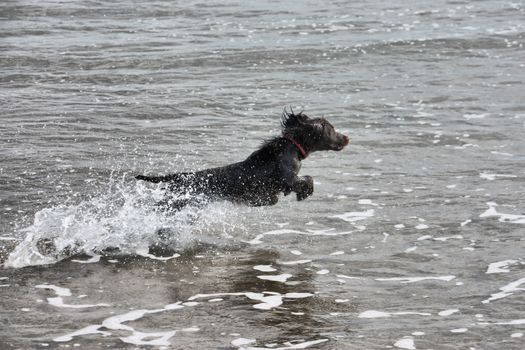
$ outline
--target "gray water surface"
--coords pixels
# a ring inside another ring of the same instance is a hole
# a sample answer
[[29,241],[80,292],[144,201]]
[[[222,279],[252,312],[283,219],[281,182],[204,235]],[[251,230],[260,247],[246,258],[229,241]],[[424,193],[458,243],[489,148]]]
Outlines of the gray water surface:
[[[2,1],[0,5],[0,260],[0,349],[110,348],[139,349],[523,349],[525,336],[525,196],[525,4],[521,1],[353,1],[311,2],[73,1]],[[158,186],[134,181],[134,174],[163,174],[219,166],[244,159],[265,140],[279,134],[282,109],[290,106],[311,116],[324,116],[353,140],[342,152],[314,153],[304,160],[301,174],[315,177],[315,193],[302,203],[288,195],[273,207],[251,208],[221,202],[168,215],[153,210],[164,191]],[[169,242],[159,242],[158,229],[171,231]]]

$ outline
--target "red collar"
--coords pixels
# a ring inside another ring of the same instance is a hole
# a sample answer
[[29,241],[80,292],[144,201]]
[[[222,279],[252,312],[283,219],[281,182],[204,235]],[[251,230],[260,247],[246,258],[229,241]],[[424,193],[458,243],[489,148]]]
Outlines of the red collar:
[[299,151],[303,158],[303,159],[306,158],[308,154],[302,146],[301,144],[300,144],[292,138],[292,136],[288,134],[287,134],[283,136],[295,145]]

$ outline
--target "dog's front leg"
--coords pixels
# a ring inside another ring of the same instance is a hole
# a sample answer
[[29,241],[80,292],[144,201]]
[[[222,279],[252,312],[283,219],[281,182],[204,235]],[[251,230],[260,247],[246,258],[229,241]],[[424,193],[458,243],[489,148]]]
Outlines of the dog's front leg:
[[296,193],[297,200],[300,201],[305,199],[309,196],[313,194],[314,188],[313,179],[311,176],[305,175],[307,176],[298,177],[297,176],[296,181],[293,186],[292,191]]

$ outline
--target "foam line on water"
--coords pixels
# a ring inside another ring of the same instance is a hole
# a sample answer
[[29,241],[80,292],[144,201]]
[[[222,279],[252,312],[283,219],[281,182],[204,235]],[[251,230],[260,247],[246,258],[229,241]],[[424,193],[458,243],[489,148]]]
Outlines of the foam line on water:
[[87,308],[102,307],[106,307],[111,305],[105,303],[93,304],[68,304],[64,303],[63,297],[73,296],[70,289],[47,284],[36,285],[35,288],[51,290],[55,292],[57,296],[55,297],[51,297],[47,298],[48,303],[53,306],[65,308],[82,309]]
[[501,213],[496,210],[498,204],[494,202],[486,202],[489,207],[486,211],[479,215],[480,218],[497,217],[499,222],[508,222],[518,224],[525,224],[525,215],[509,214]]
[[[310,293],[287,293],[283,295],[279,293],[273,292],[264,292],[260,293],[248,292],[234,292],[232,293],[223,293],[201,294],[197,294],[187,299],[192,302],[193,300],[209,298],[210,299],[227,296],[244,296],[251,300],[260,301],[261,303],[253,305],[254,308],[268,310],[278,306],[282,304],[282,299],[289,299],[306,298],[314,295]],[[283,278],[280,275],[279,279]]]
[[373,209],[369,209],[361,212],[348,212],[341,214],[330,216],[330,218],[338,218],[347,222],[354,222],[364,220],[374,216],[375,210]]
[[167,261],[181,256],[179,255],[181,254],[175,253],[173,255],[166,257],[159,257],[152,254],[148,252],[148,249],[140,248],[142,249],[138,249],[136,253],[141,256],[149,258],[155,260],[163,261]]
[[[124,314],[112,316],[105,319],[100,324],[94,325],[90,325],[74,332],[52,339],[56,342],[67,342],[78,336],[94,334],[111,335],[111,333],[106,331],[101,331],[101,329],[130,331],[132,334],[129,336],[119,338],[124,342],[136,345],[169,345],[169,339],[175,335],[177,331],[155,332],[144,332],[136,331],[133,327],[122,324],[125,322],[138,320],[148,314],[153,314],[171,310],[180,309],[185,307],[178,302],[176,303],[167,305],[161,309],[157,309],[147,310],[149,309],[135,310],[131,311]],[[146,341],[146,338],[151,339]]]
[[414,339],[411,337],[404,337],[398,340],[394,343],[394,347],[401,349],[414,350],[416,349],[414,342]]
[[420,312],[389,312],[374,310],[368,310],[361,312],[358,316],[358,318],[386,318],[394,316],[412,315],[425,316],[430,316],[431,314],[432,313]]
[[480,174],[480,178],[487,179],[485,180],[493,181],[497,179],[498,178],[514,178],[518,177],[515,175],[507,174],[503,174],[487,173],[485,172]]
[[504,273],[510,272],[509,267],[513,265],[518,263],[518,260],[508,259],[507,260],[497,261],[499,262],[490,263],[488,267],[486,272],[487,274]]
[[263,280],[265,280],[279,282],[283,283],[287,281],[289,278],[294,277],[290,274],[288,274],[284,273],[286,274],[274,275],[260,275],[256,277]]
[[493,324],[500,325],[524,325],[525,323],[525,319],[515,319],[517,320],[513,320],[504,322],[497,322]]
[[348,231],[338,232],[331,228],[330,229],[316,230],[312,230],[302,231],[290,229],[281,229],[264,232],[258,235],[253,239],[249,241],[243,241],[246,243],[253,245],[255,245],[263,243],[262,239],[267,236],[271,236],[291,234],[311,236],[330,236],[328,237],[346,235],[353,233],[353,231]]
[[256,270],[258,271],[265,272],[273,272],[277,270],[270,265],[257,265],[252,267]]
[[256,342],[256,339],[240,338],[238,338],[231,341],[231,344],[236,347],[240,347]]
[[306,264],[312,262],[312,260],[308,259],[302,259],[300,260],[286,261],[282,261],[278,260],[277,263],[280,265],[285,265],[290,266],[295,265]]
[[458,328],[456,329],[451,329],[450,332],[453,333],[466,333],[468,330],[468,328]]
[[455,313],[459,312],[459,309],[448,309],[438,312],[439,317],[440,316],[444,316],[443,317],[449,316]]
[[451,239],[458,239],[460,240],[464,238],[462,235],[457,235],[441,237],[435,237],[431,235],[423,235],[425,236],[421,236],[416,240],[418,241],[429,240],[440,241],[444,242]]
[[99,325],[90,325],[83,328],[68,334],[62,336],[56,337],[53,340],[56,342],[65,342],[70,341],[74,338],[79,336],[96,334],[100,334],[104,336],[108,336],[112,334],[111,333],[107,331],[103,331],[99,329],[103,326]]
[[4,236],[0,236],[0,241],[18,241],[18,239],[14,237]]
[[519,279],[499,288],[501,292],[500,292],[492,294],[490,295],[492,296],[482,301],[482,303],[486,304],[491,302],[497,300],[510,296],[514,294],[514,292],[521,291],[525,290],[525,288],[519,288],[520,284],[525,284],[525,277],[520,279]]
[[456,277],[452,275],[447,275],[449,276],[436,276],[414,277],[403,277],[381,278],[375,278],[376,281],[399,281],[402,283],[412,283],[429,280],[436,280],[447,281],[447,282],[452,280]]
[[268,348],[269,347],[254,347],[250,346],[246,347],[243,345],[239,346],[239,350],[266,350],[270,349],[275,350],[287,350],[300,349],[304,349],[323,343],[328,341],[328,339],[320,339],[316,340],[306,341],[298,343],[291,344],[293,343],[287,343],[283,344],[284,346]]
[[[137,345],[162,346],[168,346],[171,344],[169,340],[176,334],[176,331],[156,332],[151,332],[143,333],[145,332],[134,331],[132,335],[125,337],[120,337],[120,339],[126,343]],[[145,340],[149,338],[151,340]]]

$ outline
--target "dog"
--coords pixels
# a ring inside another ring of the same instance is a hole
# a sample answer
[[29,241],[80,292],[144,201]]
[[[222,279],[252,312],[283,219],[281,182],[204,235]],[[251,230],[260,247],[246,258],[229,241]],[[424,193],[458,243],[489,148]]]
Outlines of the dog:
[[341,151],[350,141],[348,137],[335,131],[334,127],[324,118],[310,118],[302,112],[296,113],[285,110],[281,118],[282,134],[263,143],[261,147],[250,155],[246,160],[225,166],[193,172],[184,172],[161,176],[151,176],[137,175],[136,179],[155,183],[166,182],[168,186],[165,199],[158,204],[165,209],[178,210],[189,204],[197,204],[202,201],[217,200],[224,200],[246,204],[250,206],[265,206],[274,205],[278,202],[280,192],[287,196],[292,192],[296,193],[297,200],[301,201],[313,194],[314,188],[312,176],[298,176],[302,161],[311,153],[318,151]]

